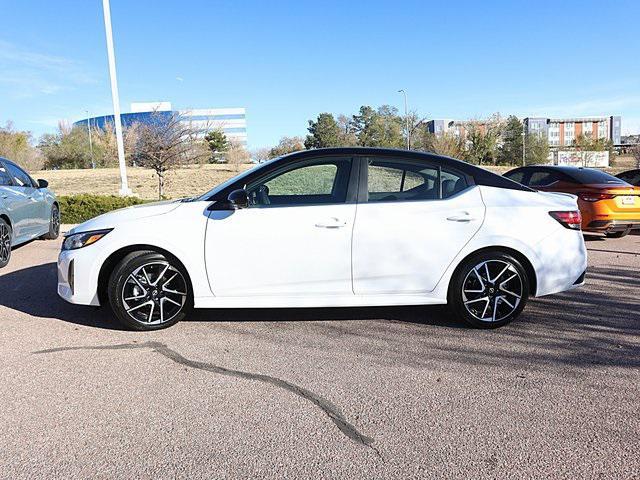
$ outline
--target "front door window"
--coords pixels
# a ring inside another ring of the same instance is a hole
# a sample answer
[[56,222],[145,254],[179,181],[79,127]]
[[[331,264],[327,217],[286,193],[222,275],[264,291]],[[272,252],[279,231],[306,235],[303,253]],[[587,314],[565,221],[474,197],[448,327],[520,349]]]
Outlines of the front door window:
[[351,162],[349,158],[328,158],[326,159],[317,159],[302,165],[290,166],[272,173],[251,183],[247,188],[251,206],[259,207],[276,206],[293,206],[335,204],[345,203],[351,167]]

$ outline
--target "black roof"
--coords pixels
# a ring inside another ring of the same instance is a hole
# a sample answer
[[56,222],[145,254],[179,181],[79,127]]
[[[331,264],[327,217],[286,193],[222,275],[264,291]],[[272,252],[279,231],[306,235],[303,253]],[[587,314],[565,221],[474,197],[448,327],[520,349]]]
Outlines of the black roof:
[[325,148],[306,150],[292,153],[281,157],[274,161],[279,164],[302,159],[309,157],[321,155],[379,156],[391,156],[416,160],[422,160],[438,164],[444,168],[450,168],[461,172],[473,178],[475,184],[516,190],[535,191],[530,188],[497,174],[463,161],[449,157],[432,153],[386,148],[362,147],[337,147],[335,148]]
[[505,175],[518,171],[525,171],[534,170],[552,172],[559,172],[565,175],[577,183],[586,184],[611,183],[615,180],[621,183],[625,183],[616,177],[600,169],[595,168],[557,165],[531,165],[516,168],[505,173]]
[[560,171],[565,173],[570,174],[577,171],[586,170],[596,170],[589,167],[581,167],[561,165],[528,165],[526,166],[518,167],[513,170],[537,169],[541,170]]

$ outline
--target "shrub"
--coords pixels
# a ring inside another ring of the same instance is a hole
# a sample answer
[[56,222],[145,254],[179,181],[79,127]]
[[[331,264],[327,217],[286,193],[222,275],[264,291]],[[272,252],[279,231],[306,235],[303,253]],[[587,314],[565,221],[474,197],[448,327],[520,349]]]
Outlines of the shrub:
[[78,195],[58,197],[61,214],[61,222],[67,224],[76,224],[81,223],[99,215],[118,209],[140,204],[147,202],[135,197],[126,197],[83,194]]

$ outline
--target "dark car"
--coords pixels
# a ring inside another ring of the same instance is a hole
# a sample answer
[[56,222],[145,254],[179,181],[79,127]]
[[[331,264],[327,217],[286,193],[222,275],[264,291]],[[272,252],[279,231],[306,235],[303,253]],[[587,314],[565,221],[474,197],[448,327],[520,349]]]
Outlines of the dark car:
[[640,186],[640,169],[632,169],[634,170],[625,171],[615,176],[619,178],[628,183],[635,186]]

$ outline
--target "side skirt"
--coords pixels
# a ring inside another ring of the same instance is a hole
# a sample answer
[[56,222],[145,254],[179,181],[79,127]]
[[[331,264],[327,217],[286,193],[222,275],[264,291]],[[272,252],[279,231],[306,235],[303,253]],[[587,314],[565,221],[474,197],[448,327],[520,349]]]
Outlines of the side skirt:
[[254,296],[250,297],[200,297],[194,299],[194,308],[314,308],[347,307],[386,306],[421,305],[441,305],[447,303],[446,298],[433,298],[422,295],[349,295],[343,296],[308,297],[307,296],[279,297]]

